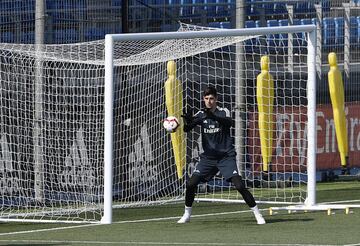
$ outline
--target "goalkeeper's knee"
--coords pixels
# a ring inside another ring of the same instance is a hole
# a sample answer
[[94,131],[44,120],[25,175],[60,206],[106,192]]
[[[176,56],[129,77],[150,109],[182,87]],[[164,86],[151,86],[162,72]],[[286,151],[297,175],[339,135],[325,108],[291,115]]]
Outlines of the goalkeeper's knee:
[[243,190],[247,190],[245,183],[241,176],[235,176],[231,178],[231,181],[234,185],[236,189],[240,192],[245,191]]
[[201,181],[199,176],[197,175],[192,175],[188,182],[187,181],[186,188],[188,190],[194,190],[198,187],[197,186],[200,182]]

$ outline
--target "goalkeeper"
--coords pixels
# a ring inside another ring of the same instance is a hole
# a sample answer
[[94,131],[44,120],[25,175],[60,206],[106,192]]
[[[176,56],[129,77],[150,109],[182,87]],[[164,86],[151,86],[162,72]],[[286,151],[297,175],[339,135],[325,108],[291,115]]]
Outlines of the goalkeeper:
[[199,183],[209,181],[219,170],[226,180],[232,182],[254,214],[258,224],[265,224],[265,220],[260,213],[253,196],[246,187],[244,182],[239,174],[236,162],[236,154],[234,146],[233,139],[230,135],[230,129],[234,123],[227,108],[221,108],[217,106],[217,90],[213,87],[207,87],[204,92],[203,99],[205,106],[204,110],[197,113],[193,116],[187,112],[182,116],[184,119],[184,131],[188,132],[198,125],[201,126],[201,130],[203,151],[200,155],[200,161],[197,165],[192,175],[186,185],[185,204],[185,210],[184,214],[177,223],[186,223],[190,221],[191,212],[196,190]]

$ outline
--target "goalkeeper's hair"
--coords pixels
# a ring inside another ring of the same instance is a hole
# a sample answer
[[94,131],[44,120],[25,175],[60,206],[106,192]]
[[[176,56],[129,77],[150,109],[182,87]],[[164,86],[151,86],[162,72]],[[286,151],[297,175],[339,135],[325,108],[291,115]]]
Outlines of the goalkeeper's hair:
[[212,96],[217,97],[217,92],[216,88],[212,86],[208,86],[204,91],[203,95],[204,97],[210,95],[214,95]]

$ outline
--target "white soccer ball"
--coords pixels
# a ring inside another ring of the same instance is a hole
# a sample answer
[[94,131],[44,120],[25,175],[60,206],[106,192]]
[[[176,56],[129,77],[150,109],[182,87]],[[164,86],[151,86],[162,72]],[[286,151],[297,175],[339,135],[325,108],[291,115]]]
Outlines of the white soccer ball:
[[175,116],[168,116],[168,117],[164,119],[163,125],[166,130],[166,131],[171,132],[175,132],[179,125],[179,121],[178,120]]

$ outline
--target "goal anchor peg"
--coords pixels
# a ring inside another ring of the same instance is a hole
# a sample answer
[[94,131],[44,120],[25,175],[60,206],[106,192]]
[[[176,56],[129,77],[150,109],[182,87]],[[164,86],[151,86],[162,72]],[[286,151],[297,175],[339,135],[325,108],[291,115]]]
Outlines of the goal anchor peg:
[[348,214],[350,213],[350,209],[351,208],[347,207],[345,209],[345,214],[349,215]]
[[327,215],[331,215],[331,208],[328,208],[327,211]]

